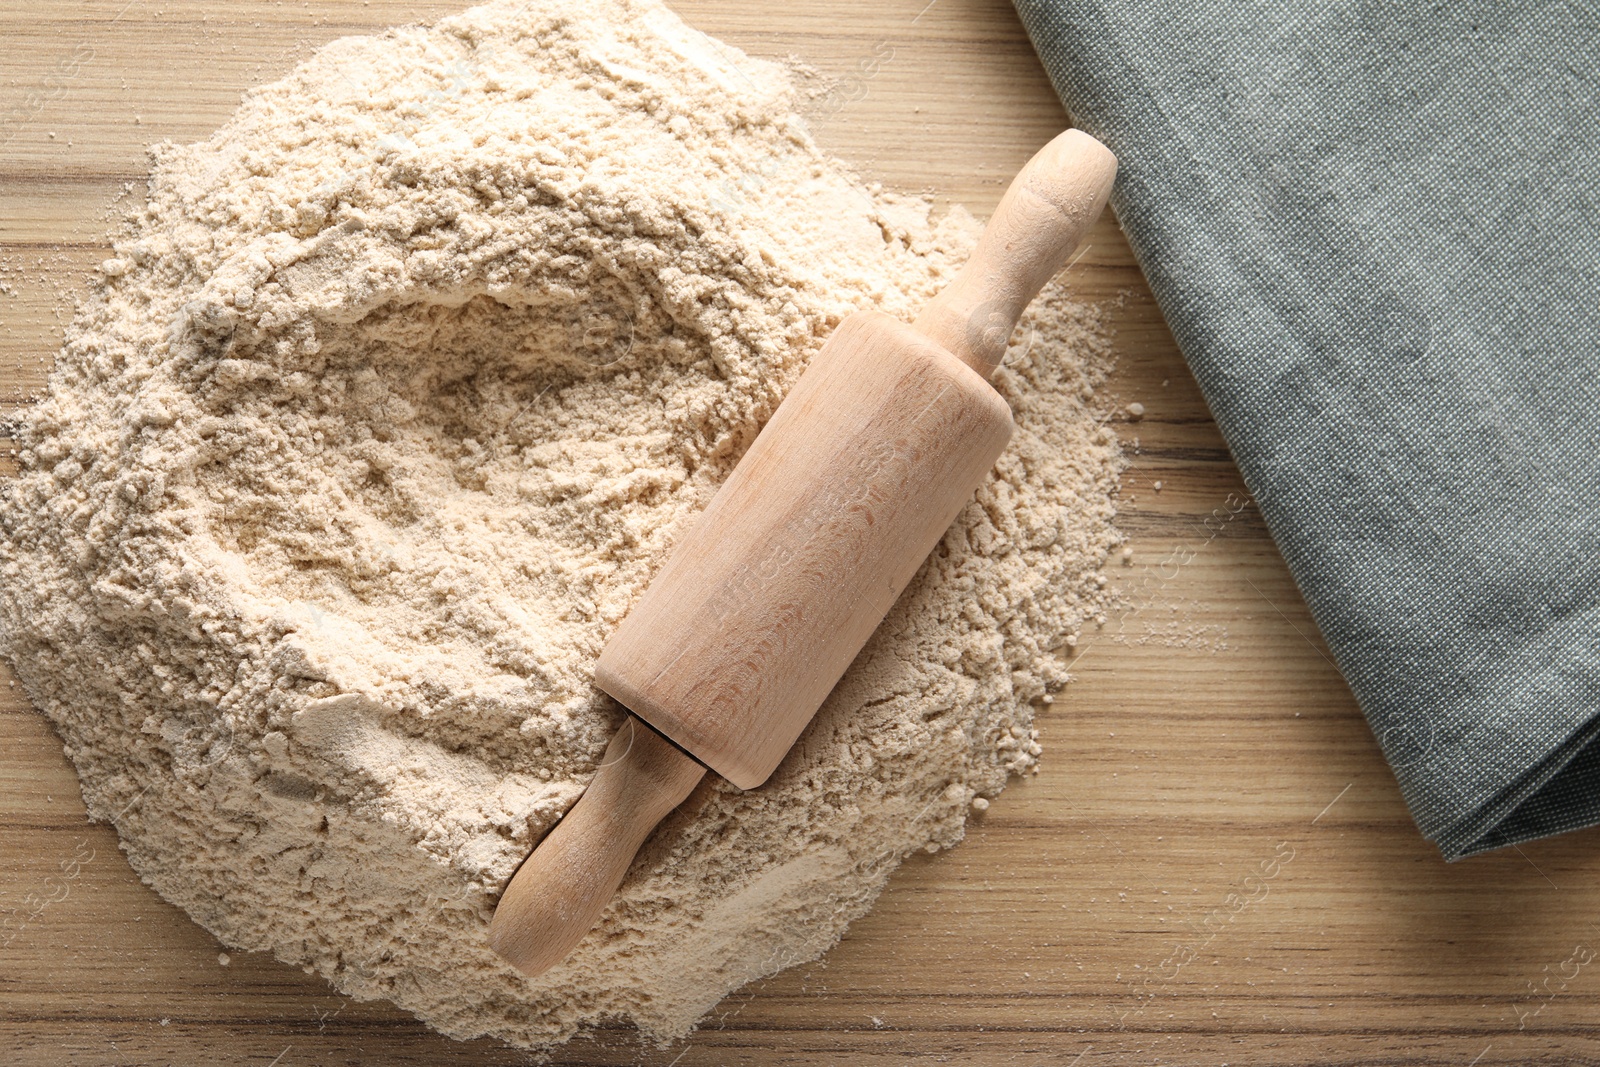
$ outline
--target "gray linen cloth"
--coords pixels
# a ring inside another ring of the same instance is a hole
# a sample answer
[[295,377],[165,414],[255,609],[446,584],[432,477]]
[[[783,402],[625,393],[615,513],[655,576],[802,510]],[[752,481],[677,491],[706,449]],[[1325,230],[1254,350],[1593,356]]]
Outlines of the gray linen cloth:
[[1286,560],[1393,768],[1417,825],[1451,859],[1600,821],[1600,357],[1600,0],[1299,3],[1271,0],[1015,0],[1068,113],[1121,157],[1114,206],[1163,311]]

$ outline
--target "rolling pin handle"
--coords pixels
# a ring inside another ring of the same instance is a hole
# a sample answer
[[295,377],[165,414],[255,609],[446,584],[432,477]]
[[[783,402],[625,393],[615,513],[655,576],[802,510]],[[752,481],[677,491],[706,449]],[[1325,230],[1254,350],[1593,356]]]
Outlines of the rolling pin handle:
[[937,342],[987,379],[1004,357],[1006,343],[1027,305],[1062,267],[1100,213],[1108,197],[1117,167],[1115,156],[1096,139],[1078,130],[1066,130],[1037,152],[1008,187],[971,256],[952,283],[928,305],[914,323],[915,329]]
[[490,948],[531,978],[545,972],[568,954],[593,927],[616,892],[636,852],[659,821],[686,799],[705,773],[705,768],[630,713],[609,745],[593,780],[574,806],[546,836],[513,876],[500,900],[489,927]]

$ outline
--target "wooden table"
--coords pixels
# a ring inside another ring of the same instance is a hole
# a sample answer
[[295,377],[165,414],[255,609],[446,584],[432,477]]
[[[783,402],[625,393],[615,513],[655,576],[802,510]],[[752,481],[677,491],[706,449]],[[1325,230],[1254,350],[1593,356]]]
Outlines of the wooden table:
[[[888,1064],[919,1058],[965,1064],[1558,1064],[1600,1059],[1600,965],[1573,969],[1600,945],[1600,834],[1591,831],[1446,866],[1410,822],[1393,781],[1253,507],[1236,508],[1246,492],[1113,221],[1105,220],[1073,277],[1083,296],[1116,309],[1116,400],[1144,404],[1145,419],[1119,426],[1130,457],[1120,521],[1137,550],[1133,566],[1113,570],[1132,608],[1082,649],[1074,684],[1040,724],[1047,751],[1041,774],[1013,785],[954,851],[907,862],[873,911],[827,957],[732,994],[687,1041],[656,1049],[628,1029],[605,1030],[556,1051],[557,1064]],[[14,688],[0,687],[0,906],[38,914],[0,950],[0,1051],[6,1064],[501,1064],[529,1057],[489,1042],[452,1043],[387,1005],[357,1003],[271,958],[240,954],[221,967],[216,942],[133,878],[108,827],[87,824],[74,777],[51,731]],[[0,209],[0,402],[13,411],[40,387],[86,270],[105,255],[107,222],[139,198],[147,141],[202,139],[235,107],[239,91],[280,74],[329,39],[454,10],[455,2],[36,0],[0,10]],[[793,56],[841,78],[867,56],[889,57],[817,126],[819,140],[872,178],[988,212],[1014,169],[1066,120],[1005,0],[910,0],[775,6],[736,0],[688,0],[678,6],[690,22],[761,56]],[[44,879],[73,869],[65,900]]]

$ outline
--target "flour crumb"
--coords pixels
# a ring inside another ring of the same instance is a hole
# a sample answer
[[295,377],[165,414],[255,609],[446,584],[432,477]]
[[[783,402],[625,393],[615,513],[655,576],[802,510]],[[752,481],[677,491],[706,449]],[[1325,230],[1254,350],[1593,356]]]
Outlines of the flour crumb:
[[812,143],[787,72],[701,36],[654,2],[504,0],[425,26],[334,42],[281,81],[248,93],[234,117],[204,144],[156,147],[147,201],[121,232],[67,334],[44,400],[16,416],[19,474],[0,488],[0,650],[60,733],[93,817],[113,822],[135,871],[232,950],[269,952],[357,998],[387,998],[447,1034],[546,1049],[587,1027],[626,1020],[660,1041],[682,1036],[731,989],[822,954],[869,908],[902,858],[957,845],[969,819],[1040,758],[1033,711],[1068,681],[1060,650],[1110,605],[1094,576],[1123,541],[1112,524],[1119,445],[1090,407],[1110,358],[1102,314],[1048,288],[994,382],[1017,417],[1013,441],[768,785],[744,794],[711,776],[647,843],[596,929],[561,965],[531,981],[488,951],[485,927],[510,873],[585,788],[624,710],[592,685],[599,649],[841,318],[869,308],[910,320],[960,267],[978,234],[970,216],[864,186]]

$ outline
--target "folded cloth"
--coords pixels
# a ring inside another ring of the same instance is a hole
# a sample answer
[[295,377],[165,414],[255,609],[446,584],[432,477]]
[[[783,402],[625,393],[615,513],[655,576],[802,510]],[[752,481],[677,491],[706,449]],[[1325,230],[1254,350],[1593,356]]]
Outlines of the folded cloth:
[[1600,0],[1550,0],[1533,4],[1194,0],[1015,0],[1021,16],[1070,115],[1121,157],[1114,206],[1176,339],[1309,606],[1388,758],[1418,826],[1450,859],[1600,822],[1600,416]]

